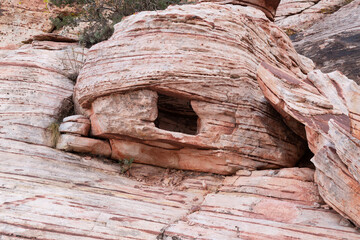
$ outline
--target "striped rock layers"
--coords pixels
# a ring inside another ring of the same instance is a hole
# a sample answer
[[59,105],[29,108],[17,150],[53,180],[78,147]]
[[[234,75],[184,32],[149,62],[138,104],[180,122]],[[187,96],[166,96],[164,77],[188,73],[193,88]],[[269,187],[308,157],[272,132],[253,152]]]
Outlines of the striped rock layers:
[[265,17],[264,13],[255,8],[228,4],[202,3],[194,5],[173,6],[163,11],[138,13],[128,17],[115,26],[115,33],[110,39],[94,46],[89,51],[86,63],[80,73],[75,90],[76,105],[91,119],[91,134],[97,137],[110,139],[113,159],[133,158],[137,162],[169,167],[226,174],[230,174],[239,169],[277,168],[294,166],[303,154],[306,148],[303,140],[293,133],[283,122],[280,117],[266,101],[256,81],[256,69],[259,63],[265,60],[291,72],[300,78],[304,78],[305,74],[312,69],[309,64],[305,64],[293,48],[291,42],[285,34]]
[[[72,98],[74,83],[69,79],[81,66],[85,54],[84,50],[75,43],[63,42],[37,41],[33,41],[32,44],[27,44],[16,50],[0,50],[0,139],[10,139],[30,143],[49,146],[54,146],[57,136],[58,122],[72,110]],[[57,36],[51,35],[54,39]]]
[[359,101],[360,93],[360,87],[353,81],[347,78],[339,72],[324,74],[317,70],[310,72],[304,81],[289,73],[263,62],[258,71],[258,78],[259,84],[266,97],[277,110],[290,122],[297,121],[305,125],[309,146],[315,155],[312,160],[316,167],[315,180],[319,187],[319,192],[326,202],[342,215],[352,220],[356,225],[360,226],[360,135],[359,131],[360,117]]

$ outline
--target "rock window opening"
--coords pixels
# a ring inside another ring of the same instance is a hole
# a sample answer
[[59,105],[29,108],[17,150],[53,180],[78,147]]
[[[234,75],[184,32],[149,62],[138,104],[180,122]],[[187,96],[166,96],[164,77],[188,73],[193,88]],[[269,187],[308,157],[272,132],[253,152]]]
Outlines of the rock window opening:
[[174,132],[178,132],[193,135],[197,135],[197,121],[198,117],[193,110],[191,106],[190,100],[178,98],[173,97],[160,94],[158,94],[158,117],[155,121],[155,126],[161,129]]

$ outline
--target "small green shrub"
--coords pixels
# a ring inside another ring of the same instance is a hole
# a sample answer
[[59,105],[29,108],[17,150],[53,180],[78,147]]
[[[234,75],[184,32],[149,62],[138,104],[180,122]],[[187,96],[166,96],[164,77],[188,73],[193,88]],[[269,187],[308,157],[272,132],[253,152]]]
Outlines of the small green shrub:
[[109,23],[105,20],[101,20],[96,22],[95,22],[90,25],[87,27],[85,29],[81,34],[79,40],[81,45],[82,45],[88,48],[95,44],[106,40],[111,37],[112,33],[113,35],[114,29],[113,24]]
[[55,18],[50,18],[51,21],[55,29],[56,30],[60,29],[65,26],[76,26],[77,22],[76,19],[78,16],[74,14],[70,14],[72,15],[60,15]]
[[120,22],[123,17],[131,15],[137,12],[144,11],[163,10],[168,6],[174,4],[187,3],[182,0],[50,0],[51,3],[59,7],[62,7],[68,5],[73,7],[78,15],[75,19],[73,16],[59,16],[52,20],[55,28],[58,29],[64,26],[70,25],[71,26],[75,26],[81,22],[85,22],[89,24],[83,31],[80,36],[80,42],[87,47],[90,47],[99,42],[106,40],[112,35],[114,30],[113,25]]
[[134,160],[135,159],[130,158],[132,159],[124,159],[126,158],[119,160],[119,162],[121,166],[121,173],[125,173],[126,172],[130,169],[132,164]]

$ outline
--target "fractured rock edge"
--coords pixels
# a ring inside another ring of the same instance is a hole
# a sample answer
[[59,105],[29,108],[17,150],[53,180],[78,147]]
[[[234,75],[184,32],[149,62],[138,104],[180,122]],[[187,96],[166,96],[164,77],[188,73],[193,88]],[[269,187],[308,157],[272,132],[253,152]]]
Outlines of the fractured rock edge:
[[[358,130],[359,120],[356,116],[359,112],[358,105],[360,93],[359,88],[354,82],[338,72],[328,74],[324,74],[318,71],[309,74],[307,78],[303,80],[297,78],[292,74],[279,69],[266,63],[262,63],[258,70],[258,78],[259,84],[265,96],[282,115],[293,121],[298,121],[305,125],[310,147],[315,155],[312,160],[316,167],[316,181],[319,186],[320,193],[326,202],[345,217],[351,219],[356,225],[360,227],[360,201],[359,197],[360,177],[359,159],[360,153],[360,138]],[[330,163],[334,168],[329,168]]]

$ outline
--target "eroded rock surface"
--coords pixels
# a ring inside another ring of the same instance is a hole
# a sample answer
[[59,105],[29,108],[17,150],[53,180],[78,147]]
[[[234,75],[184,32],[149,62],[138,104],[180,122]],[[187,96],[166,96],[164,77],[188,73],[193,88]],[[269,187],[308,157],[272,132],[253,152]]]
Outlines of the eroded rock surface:
[[175,168],[229,174],[241,169],[273,168],[294,166],[306,149],[304,142],[283,123],[280,117],[265,100],[257,84],[256,77],[256,68],[261,61],[266,59],[279,67],[287,69],[301,78],[313,68],[295,52],[290,41],[284,33],[266,18],[263,12],[251,7],[205,3],[193,5],[173,6],[163,11],[138,13],[125,19],[115,26],[115,33],[110,39],[91,48],[87,57],[87,61],[79,76],[75,91],[76,100],[91,121],[91,132],[93,136],[111,139],[112,157],[116,159],[131,158],[138,162]]
[[298,52],[312,59],[318,68],[327,73],[336,70],[340,71],[348,77],[360,84],[360,74],[358,67],[360,64],[360,0],[355,0],[350,3],[336,12],[328,16],[315,24],[311,27],[293,37],[294,45]]
[[349,0],[282,0],[279,6],[277,11],[275,20],[278,25],[286,31],[290,35],[295,33],[306,29],[310,26],[322,20],[322,19],[335,12],[340,8],[350,2]]
[[[358,232],[350,228],[351,224],[342,218],[332,210],[325,209],[320,207],[323,203],[318,193],[316,185],[313,181],[313,170],[305,168],[288,168],[290,169],[241,172],[239,176],[226,177],[218,193],[211,193],[206,196],[204,201],[195,211],[179,221],[169,226],[164,233],[164,239],[173,239],[177,237],[181,239],[305,239],[360,239]],[[346,223],[340,227],[341,222]]]
[[81,59],[84,59],[84,50],[76,44],[72,43],[41,41],[35,41],[31,44],[27,44],[16,50],[0,50],[2,58],[0,58],[0,76],[1,86],[0,90],[1,102],[0,107],[1,111],[0,118],[1,125],[0,134],[0,139],[11,139],[31,143],[49,146],[54,145],[58,126],[58,122],[72,110],[72,98],[74,83],[68,77],[76,70],[72,66],[76,66],[80,67],[82,64]]
[[18,45],[23,41],[29,38],[34,35],[40,34],[44,32],[48,32],[51,30],[52,26],[50,19],[51,14],[47,8],[46,3],[42,0],[2,0],[0,6],[0,47],[14,47]]
[[359,235],[349,223],[342,219],[340,215],[324,206],[313,180],[314,170],[303,168],[295,168],[279,170],[253,171],[243,171],[234,176],[224,178],[205,173],[176,173],[167,174],[168,170],[148,166],[134,165],[130,172],[131,179],[120,175],[121,169],[120,165],[103,159],[67,153],[47,147],[10,140],[1,140],[0,145],[1,160],[0,165],[0,194],[0,235],[11,238],[14,234],[19,238],[49,238],[64,240],[71,238],[86,239],[175,239],[179,237],[183,239],[237,239],[241,238],[262,239],[274,238],[279,239],[297,238],[302,239],[360,239]]
[[356,225],[360,226],[360,203],[359,199],[360,177],[360,167],[359,163],[360,149],[360,138],[358,130],[359,116],[358,106],[360,93],[359,88],[354,82],[338,72],[324,74],[318,71],[311,72],[305,80],[298,79],[294,75],[264,63],[258,68],[258,78],[260,86],[268,100],[286,117],[292,121],[297,120],[306,126],[309,145],[315,155],[313,161],[316,167],[316,181],[319,186],[320,193],[328,204],[345,217],[351,219]]

